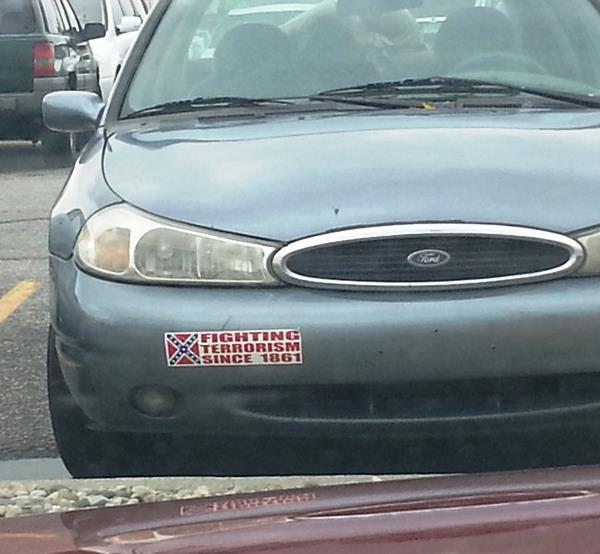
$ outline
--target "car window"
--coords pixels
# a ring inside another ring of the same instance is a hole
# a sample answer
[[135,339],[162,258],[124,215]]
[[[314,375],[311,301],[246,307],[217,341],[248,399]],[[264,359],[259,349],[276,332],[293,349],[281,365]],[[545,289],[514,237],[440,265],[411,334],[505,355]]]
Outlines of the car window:
[[[325,90],[377,81],[399,80],[437,75],[469,75],[532,86],[594,94],[600,91],[600,70],[597,57],[593,69],[587,60],[591,52],[600,52],[600,15],[590,0],[576,0],[567,4],[558,0],[507,0],[501,4],[506,12],[490,7],[476,6],[475,2],[428,0],[417,10],[364,13],[357,17],[338,16],[335,1],[322,2],[293,17],[291,5],[271,4],[255,9],[216,2],[191,6],[186,0],[174,0],[139,66],[129,93],[129,108],[133,109],[177,99],[199,96],[303,97]],[[203,66],[185,64],[199,59],[204,60]],[[582,36],[588,37],[587,44],[582,44]]]
[[128,17],[136,15],[134,6],[130,0],[118,0],[120,4],[123,15]]
[[145,19],[146,13],[147,13],[147,9],[142,0],[131,0],[131,4],[133,9],[134,15],[141,18],[141,19]]
[[123,10],[121,6],[121,4],[119,0],[111,0],[111,5],[113,13],[114,24],[118,27],[121,23],[122,19],[124,15]]
[[0,35],[21,34],[29,34],[35,32],[36,28],[36,19],[31,0],[3,0],[0,4]]
[[411,9],[411,13],[415,18],[418,23],[426,43],[429,47],[433,47],[433,43],[437,32],[442,24],[446,19],[447,15],[459,9],[473,7],[474,3],[473,0],[423,0],[421,6],[416,8]]
[[420,7],[411,8],[411,13],[417,18],[422,17],[445,16],[458,9],[470,7],[476,5],[477,0],[422,0]]
[[70,0],[59,0],[62,4],[68,21],[69,29],[81,30],[81,25],[79,20],[77,16],[70,3]]
[[46,27],[48,32],[53,33],[57,33],[62,32],[62,26],[59,20],[60,16],[58,13],[54,0],[41,0],[41,6],[44,17]]
[[231,9],[214,29],[212,33],[211,46],[215,47],[223,36],[231,29],[244,24],[259,23],[277,26],[280,26],[310,9],[316,4],[313,3],[299,3],[293,4],[269,5]]
[[57,14],[58,22],[58,28],[60,33],[66,33],[70,28],[70,23],[64,8],[60,0],[52,0],[55,9]]
[[103,0],[71,0],[71,4],[76,12],[77,16],[83,25],[90,23],[101,23],[105,24],[106,20],[104,10],[104,4]]

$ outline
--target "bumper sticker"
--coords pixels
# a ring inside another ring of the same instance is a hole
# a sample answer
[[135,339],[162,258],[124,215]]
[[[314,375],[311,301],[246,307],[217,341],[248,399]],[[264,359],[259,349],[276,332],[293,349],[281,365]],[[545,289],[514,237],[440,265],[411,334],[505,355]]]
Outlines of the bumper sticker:
[[290,365],[303,363],[302,341],[300,331],[296,329],[282,330],[230,331],[165,332],[165,345],[168,367],[231,366],[274,365]]

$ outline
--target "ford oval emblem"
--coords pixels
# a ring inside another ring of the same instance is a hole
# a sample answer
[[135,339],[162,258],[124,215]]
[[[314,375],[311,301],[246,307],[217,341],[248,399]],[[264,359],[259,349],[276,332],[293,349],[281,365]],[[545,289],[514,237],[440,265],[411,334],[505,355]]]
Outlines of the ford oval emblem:
[[415,251],[408,256],[407,260],[410,265],[420,268],[434,268],[439,267],[447,263],[451,260],[451,255],[443,250],[433,249],[427,249],[425,250]]

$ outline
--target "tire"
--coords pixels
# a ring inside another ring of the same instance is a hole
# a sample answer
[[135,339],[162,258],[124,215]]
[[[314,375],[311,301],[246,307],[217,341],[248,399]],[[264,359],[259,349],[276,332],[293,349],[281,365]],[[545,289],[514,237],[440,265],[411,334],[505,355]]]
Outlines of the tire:
[[75,163],[78,159],[82,151],[85,147],[93,135],[93,131],[88,133],[83,133],[73,134],[73,133],[69,135],[69,153],[68,151],[69,164]]
[[93,133],[84,133],[80,134],[74,133],[59,133],[46,130],[42,133],[41,140],[43,155],[47,166],[54,167],[68,167],[74,163],[91,137]]
[[74,399],[69,390],[60,367],[56,349],[54,332],[50,328],[48,340],[47,371],[47,390],[52,426],[57,447],[66,468],[76,478],[133,477],[145,477],[183,474],[184,469],[179,462],[177,456],[173,456],[174,448],[178,446],[174,437],[167,435],[116,433],[102,432],[88,428],[89,421]]
[[44,160],[46,165],[50,167],[65,167],[69,165],[73,162],[73,155],[74,139],[71,134],[53,132],[48,130],[44,130],[40,138]]

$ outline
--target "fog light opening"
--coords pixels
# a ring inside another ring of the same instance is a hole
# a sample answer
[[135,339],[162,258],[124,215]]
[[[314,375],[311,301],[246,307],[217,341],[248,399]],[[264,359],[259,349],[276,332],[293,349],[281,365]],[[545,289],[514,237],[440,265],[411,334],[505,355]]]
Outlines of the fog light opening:
[[172,389],[162,386],[144,386],[133,390],[131,396],[131,401],[136,410],[146,415],[154,417],[167,417],[173,414],[177,400],[177,395]]

